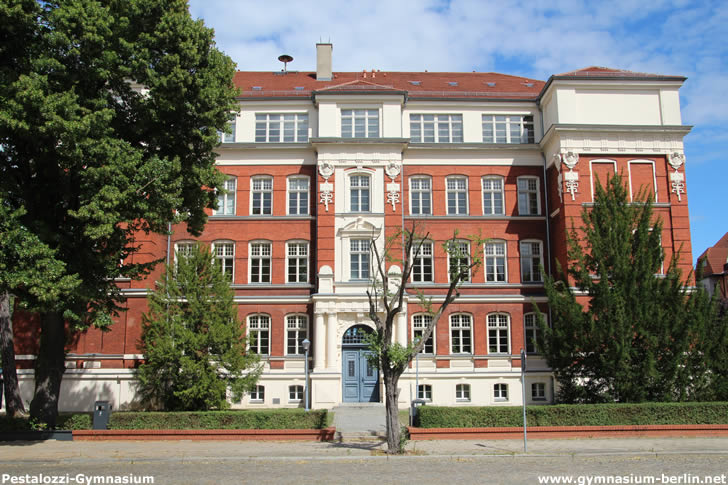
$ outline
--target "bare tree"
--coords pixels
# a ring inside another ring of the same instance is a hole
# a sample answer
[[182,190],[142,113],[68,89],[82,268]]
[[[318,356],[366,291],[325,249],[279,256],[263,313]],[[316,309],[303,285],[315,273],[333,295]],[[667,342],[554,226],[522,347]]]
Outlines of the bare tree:
[[[375,325],[375,332],[369,336],[369,348],[372,352],[371,361],[381,372],[385,388],[386,421],[388,453],[400,453],[404,451],[401,446],[401,433],[398,410],[399,380],[416,354],[422,351],[448,306],[460,296],[459,288],[463,282],[468,280],[472,269],[480,265],[479,249],[470,254],[459,242],[456,231],[451,239],[444,242],[442,246],[449,257],[450,283],[442,303],[436,309],[432,297],[418,291],[414,292],[423,308],[432,318],[419,339],[404,346],[393,339],[396,316],[403,311],[405,301],[410,295],[407,291],[406,286],[412,272],[414,263],[420,256],[423,245],[429,240],[430,233],[417,233],[417,226],[413,225],[410,229],[404,228],[387,238],[381,251],[372,243],[372,251],[374,255],[374,276],[371,286],[367,291],[369,306],[369,317]],[[470,237],[473,247],[482,249],[483,239]],[[396,263],[401,263],[401,272],[391,271]],[[402,257],[397,259],[396,253],[401,249]]]

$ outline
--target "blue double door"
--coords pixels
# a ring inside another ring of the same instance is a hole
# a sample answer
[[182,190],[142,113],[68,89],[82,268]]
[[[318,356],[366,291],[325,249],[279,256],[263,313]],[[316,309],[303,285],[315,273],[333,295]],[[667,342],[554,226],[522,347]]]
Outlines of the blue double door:
[[379,402],[378,370],[367,361],[367,355],[371,353],[364,348],[343,348],[342,355],[343,367],[342,371],[343,379],[343,402]]

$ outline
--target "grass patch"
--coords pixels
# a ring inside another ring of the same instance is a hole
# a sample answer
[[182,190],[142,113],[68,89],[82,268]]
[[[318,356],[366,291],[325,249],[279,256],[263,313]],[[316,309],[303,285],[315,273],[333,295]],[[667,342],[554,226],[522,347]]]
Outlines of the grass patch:
[[[593,404],[538,406],[527,407],[527,418],[529,426],[585,426],[683,424],[728,424],[728,403],[722,402],[713,403],[650,403],[628,404]],[[518,427],[522,425],[522,410],[521,406],[503,407],[451,407],[423,406],[419,408],[417,426],[424,428]]]

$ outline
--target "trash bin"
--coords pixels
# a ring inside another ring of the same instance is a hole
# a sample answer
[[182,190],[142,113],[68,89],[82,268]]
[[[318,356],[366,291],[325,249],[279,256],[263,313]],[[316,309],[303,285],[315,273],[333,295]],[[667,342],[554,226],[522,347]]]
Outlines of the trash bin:
[[410,425],[413,426],[415,425],[415,419],[417,415],[418,411],[418,407],[426,404],[427,400],[423,399],[415,399],[411,401],[410,418]]
[[93,422],[93,430],[103,430],[108,429],[108,425],[110,417],[111,411],[111,404],[107,401],[96,401],[94,405]]

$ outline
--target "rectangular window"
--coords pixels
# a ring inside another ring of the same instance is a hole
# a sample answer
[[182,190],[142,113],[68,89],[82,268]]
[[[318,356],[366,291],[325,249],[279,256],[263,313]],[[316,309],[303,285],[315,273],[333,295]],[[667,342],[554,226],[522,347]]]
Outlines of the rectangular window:
[[287,244],[287,283],[308,283],[308,243],[304,242],[293,242]]
[[410,179],[410,188],[411,210],[411,215],[428,215],[432,214],[431,195],[431,179],[428,177],[417,177]]
[[463,142],[463,128],[462,115],[451,115],[441,114],[437,115],[429,114],[410,114],[410,132],[411,142],[416,143],[458,143]]
[[222,190],[218,191],[217,196],[217,204],[218,208],[214,211],[215,215],[235,215],[236,185],[237,178],[231,177],[225,180],[223,184]]
[[418,255],[413,259],[412,278],[413,282],[434,282],[433,271],[433,244],[430,242],[424,242],[421,246]]
[[471,401],[470,394],[470,384],[456,384],[456,401],[467,402]]
[[506,243],[503,241],[486,242],[484,249],[484,261],[486,282],[506,282]]
[[447,211],[447,215],[464,215],[468,213],[467,200],[467,179],[464,177],[450,177],[446,179]]
[[272,215],[273,179],[270,177],[254,177],[251,182],[252,201],[251,210],[252,215]]
[[[425,314],[418,314],[413,316],[413,340],[420,340],[425,330],[432,322],[432,316]],[[434,343],[433,332],[426,341],[421,354],[434,354]]]
[[214,262],[221,270],[228,281],[233,282],[234,254],[234,243],[224,242],[213,242]]
[[304,177],[292,177],[288,179],[288,215],[307,215],[309,211],[309,202],[308,197],[309,189],[308,178]]
[[509,316],[506,314],[490,314],[487,319],[488,321],[488,337],[489,353],[493,354],[496,353],[505,354],[509,353],[508,347],[509,333]]
[[429,401],[432,401],[432,386],[428,384],[422,384],[418,386],[418,399]]
[[537,348],[536,344],[538,331],[537,316],[535,313],[530,313],[525,315],[524,316],[525,335],[526,345],[526,352],[529,354],[537,354]]
[[519,215],[539,215],[539,197],[540,199],[538,179],[535,177],[521,177],[517,179],[518,199],[518,205]]
[[451,354],[468,354],[472,353],[471,340],[471,316],[464,314],[455,314],[450,316],[451,340]]
[[308,114],[304,113],[284,114],[264,114],[256,114],[256,122],[255,141],[259,143],[304,143],[308,141]]
[[267,315],[252,315],[248,317],[248,331],[251,335],[250,344],[250,349],[260,355],[269,355],[270,331],[270,317]]
[[260,403],[264,402],[265,398],[265,388],[261,385],[256,385],[250,393],[250,402],[256,402]]
[[226,143],[235,143],[236,127],[236,121],[237,115],[233,113],[230,115],[230,119],[227,125],[227,129],[225,133],[219,132],[219,137],[221,142]]
[[350,239],[350,260],[351,280],[367,280],[370,276],[370,240],[364,239]]
[[299,402],[303,400],[304,387],[300,385],[290,385],[289,388],[289,402]]
[[286,317],[287,333],[287,355],[304,355],[303,341],[307,338],[308,318],[306,315],[289,315]]
[[251,243],[250,248],[250,283],[271,283],[271,243],[258,242],[260,243]]
[[533,116],[513,115],[483,115],[482,119],[483,125],[483,142],[486,143],[520,144],[525,143],[534,143],[534,125]]
[[508,384],[499,383],[494,385],[494,401],[508,401]]
[[546,401],[546,394],[545,387],[546,389],[545,383],[532,383],[531,388],[531,397],[533,401]]
[[341,123],[342,137],[347,138],[372,138],[379,137],[379,111],[376,109],[343,109],[341,112]]
[[469,243],[461,241],[448,241],[448,257],[449,279],[451,281],[460,273],[462,273],[461,281],[465,282],[470,281],[470,258]]
[[542,263],[541,254],[541,242],[521,242],[520,244],[521,270],[522,282],[541,282],[542,280],[540,269]]
[[354,175],[350,177],[351,212],[370,212],[370,177],[363,175]]
[[486,177],[482,179],[483,195],[483,207],[484,215],[500,215],[504,214],[503,193],[503,179],[499,177]]

